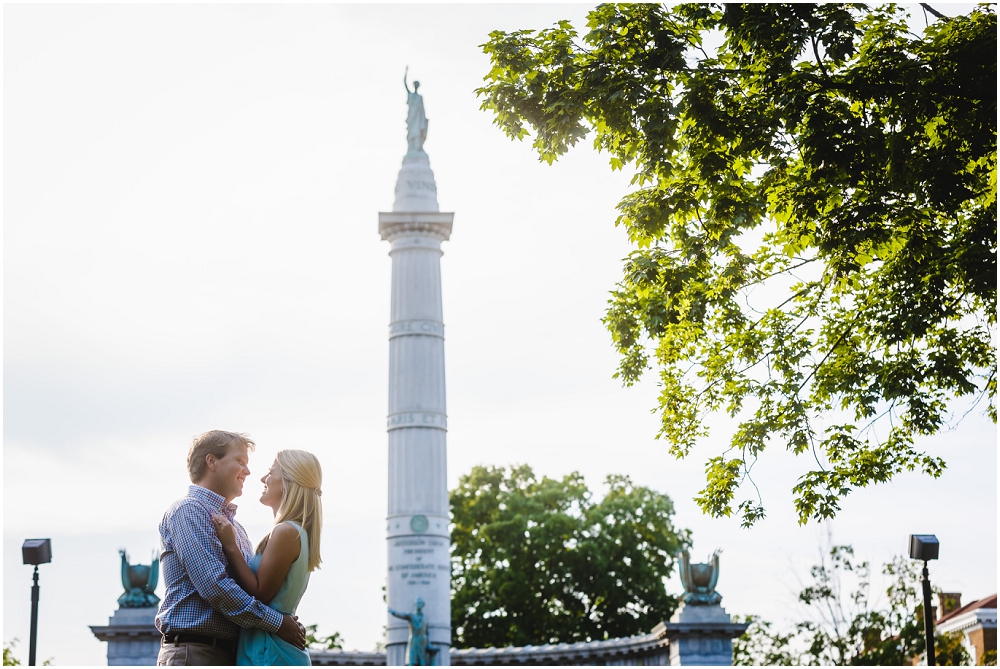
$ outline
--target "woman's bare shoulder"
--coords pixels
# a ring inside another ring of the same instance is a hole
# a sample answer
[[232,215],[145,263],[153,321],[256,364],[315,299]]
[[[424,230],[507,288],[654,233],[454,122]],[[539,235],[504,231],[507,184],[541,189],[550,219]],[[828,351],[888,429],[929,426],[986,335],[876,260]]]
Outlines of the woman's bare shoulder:
[[283,522],[272,527],[267,546],[264,551],[266,556],[269,552],[277,557],[281,555],[281,559],[294,560],[300,552],[300,542],[298,532],[294,526]]
[[287,541],[298,538],[299,534],[297,528],[289,522],[280,522],[271,529],[270,540]]
[[271,530],[268,540],[268,546],[274,545],[275,548],[284,547],[288,548],[298,545],[298,534],[294,527],[285,522],[275,525]]

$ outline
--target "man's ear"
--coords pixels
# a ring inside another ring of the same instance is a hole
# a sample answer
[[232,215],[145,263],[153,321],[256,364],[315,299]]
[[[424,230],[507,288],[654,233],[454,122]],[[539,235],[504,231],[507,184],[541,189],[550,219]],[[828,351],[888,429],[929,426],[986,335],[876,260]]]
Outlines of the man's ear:
[[206,462],[208,469],[214,473],[216,470],[217,457],[213,454],[209,454],[205,456],[206,458]]

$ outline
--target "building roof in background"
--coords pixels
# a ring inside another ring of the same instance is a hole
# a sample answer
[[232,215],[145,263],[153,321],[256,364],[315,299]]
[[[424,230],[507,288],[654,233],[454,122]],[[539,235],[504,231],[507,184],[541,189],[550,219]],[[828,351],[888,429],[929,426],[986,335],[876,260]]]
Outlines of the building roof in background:
[[997,605],[997,593],[987,597],[970,603],[950,612],[935,622],[935,626],[968,612],[979,609],[996,609]]

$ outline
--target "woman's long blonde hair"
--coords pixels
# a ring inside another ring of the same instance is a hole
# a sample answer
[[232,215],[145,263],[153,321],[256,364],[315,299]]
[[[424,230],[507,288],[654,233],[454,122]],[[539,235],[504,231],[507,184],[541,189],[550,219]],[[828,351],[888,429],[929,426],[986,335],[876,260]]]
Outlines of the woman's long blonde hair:
[[[323,521],[321,495],[322,473],[319,461],[313,454],[302,450],[281,450],[276,455],[276,461],[280,470],[283,487],[282,499],[275,517],[275,525],[287,521],[297,522],[306,532],[309,540],[308,570],[312,571],[318,567],[321,562],[320,549],[320,540]],[[257,548],[257,553],[263,553],[269,538],[269,534],[262,539]]]

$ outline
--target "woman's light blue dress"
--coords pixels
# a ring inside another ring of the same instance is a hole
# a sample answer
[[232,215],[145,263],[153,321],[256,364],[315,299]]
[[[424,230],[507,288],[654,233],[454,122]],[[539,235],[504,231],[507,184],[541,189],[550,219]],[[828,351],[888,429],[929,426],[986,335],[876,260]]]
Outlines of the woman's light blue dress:
[[[311,665],[309,654],[280,639],[277,635],[258,628],[242,628],[240,634],[237,651],[237,665],[273,666],[278,665]],[[298,530],[300,541],[299,556],[291,565],[285,578],[278,591],[268,605],[279,612],[294,615],[299,602],[307,587],[310,575],[308,570],[309,550],[309,536],[297,523],[286,521]],[[257,573],[263,553],[257,553],[249,564],[253,572]]]

